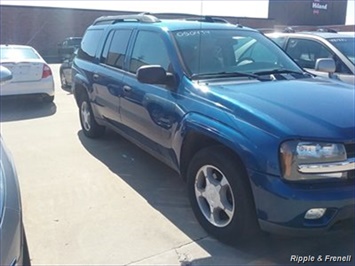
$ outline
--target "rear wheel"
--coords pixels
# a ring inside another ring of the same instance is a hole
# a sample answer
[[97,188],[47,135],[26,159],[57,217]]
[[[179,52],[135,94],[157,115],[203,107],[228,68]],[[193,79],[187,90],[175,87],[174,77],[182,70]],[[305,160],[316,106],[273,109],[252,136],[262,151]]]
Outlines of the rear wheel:
[[88,97],[86,93],[83,93],[80,98],[79,105],[79,113],[81,126],[84,133],[87,137],[94,138],[98,138],[104,135],[105,127],[98,124],[95,120],[94,116]]
[[255,209],[248,179],[245,169],[241,163],[233,154],[223,147],[209,147],[198,152],[193,158],[189,166],[187,176],[188,193],[192,208],[197,219],[206,231],[220,240],[229,243],[236,243],[247,240],[252,236],[259,232],[255,213]]
[[61,84],[62,88],[68,88],[69,86],[64,73],[62,70],[60,73]]

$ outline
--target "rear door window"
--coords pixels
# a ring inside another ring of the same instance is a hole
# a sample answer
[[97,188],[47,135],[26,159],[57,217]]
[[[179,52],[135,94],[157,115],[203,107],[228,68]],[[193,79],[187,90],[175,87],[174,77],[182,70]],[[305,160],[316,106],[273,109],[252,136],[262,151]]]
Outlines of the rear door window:
[[126,52],[129,40],[132,31],[127,29],[128,30],[120,30],[112,31],[109,35],[105,45],[101,59],[101,62],[105,64],[119,69],[123,69],[125,59],[126,55]]

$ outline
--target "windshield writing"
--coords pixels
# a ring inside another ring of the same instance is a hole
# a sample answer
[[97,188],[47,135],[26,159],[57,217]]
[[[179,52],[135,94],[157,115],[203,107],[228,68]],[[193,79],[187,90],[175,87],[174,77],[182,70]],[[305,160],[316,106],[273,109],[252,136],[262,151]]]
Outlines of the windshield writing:
[[174,32],[174,36],[176,40],[182,59],[187,71],[190,76],[203,76],[203,74],[233,73],[234,72],[249,74],[265,71],[279,69],[289,69],[297,72],[301,72],[298,66],[292,61],[271,41],[257,32],[249,31],[201,29],[202,30],[187,30]]

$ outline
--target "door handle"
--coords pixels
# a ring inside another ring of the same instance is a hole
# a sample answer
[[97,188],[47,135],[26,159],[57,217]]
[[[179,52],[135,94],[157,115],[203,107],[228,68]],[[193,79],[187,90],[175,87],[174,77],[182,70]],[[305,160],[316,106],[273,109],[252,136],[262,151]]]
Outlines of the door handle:
[[133,89],[129,86],[128,85],[124,85],[123,87],[123,91],[128,93],[129,92]]
[[98,80],[100,76],[98,76],[100,75],[96,73],[94,74],[93,75],[93,80],[96,81]]

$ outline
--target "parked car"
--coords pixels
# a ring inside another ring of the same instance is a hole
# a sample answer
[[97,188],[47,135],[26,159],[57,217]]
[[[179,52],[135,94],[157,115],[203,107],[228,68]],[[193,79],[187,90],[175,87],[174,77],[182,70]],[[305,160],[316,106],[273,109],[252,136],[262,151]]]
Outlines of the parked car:
[[0,45],[0,64],[9,69],[12,73],[13,77],[11,81],[1,86],[0,96],[19,95],[36,95],[42,98],[43,101],[52,102],[55,96],[53,75],[50,67],[40,55],[33,47],[21,45]]
[[58,51],[59,55],[63,61],[64,60],[70,58],[75,51],[76,50],[79,48],[82,40],[82,37],[66,37],[62,42],[58,44]]
[[[301,67],[310,72],[317,75],[334,78],[353,85],[355,84],[355,35],[341,33],[321,31],[314,31],[310,32],[300,32],[276,33],[266,34],[273,40],[293,58]],[[324,68],[320,67],[318,63],[320,60],[323,61],[328,62],[328,67]]]
[[77,49],[71,56],[71,57],[64,60],[60,67],[60,73],[61,86],[63,89],[67,89],[71,88],[72,80],[72,64],[73,60],[77,53]]
[[[30,265],[30,261],[22,218],[22,212],[20,192],[18,180],[14,163],[7,148],[6,148],[0,133],[0,215],[0,265]],[[2,83],[11,77],[11,73],[7,69],[0,65],[1,81],[1,87]]]
[[103,137],[106,127],[113,129],[174,169],[187,181],[188,196],[197,219],[205,230],[222,241],[242,243],[261,230],[278,233],[308,234],[320,234],[333,229],[344,221],[352,221],[354,217],[355,124],[354,119],[354,91],[351,85],[329,79],[319,78],[305,72],[272,41],[256,30],[225,23],[213,22],[208,17],[205,22],[174,20],[160,20],[152,15],[135,15],[101,17],[88,27],[77,55],[73,62],[73,92],[78,107],[82,132],[89,138]]

